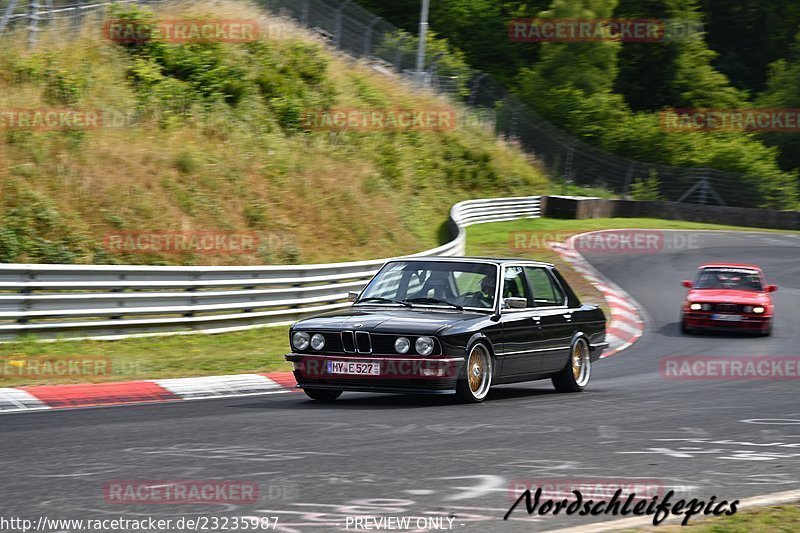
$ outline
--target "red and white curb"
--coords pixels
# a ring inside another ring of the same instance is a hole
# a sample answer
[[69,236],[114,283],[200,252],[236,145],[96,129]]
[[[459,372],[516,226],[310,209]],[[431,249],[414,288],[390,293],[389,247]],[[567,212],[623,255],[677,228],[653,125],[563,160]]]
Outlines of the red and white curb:
[[604,278],[577,250],[574,245],[575,238],[595,232],[590,232],[569,237],[564,243],[552,242],[547,244],[556,252],[599,291],[603,296],[611,312],[611,319],[607,329],[606,341],[610,344],[609,348],[601,357],[608,357],[628,348],[644,334],[644,322],[643,315],[634,299],[614,283]]
[[46,385],[15,388],[0,388],[0,413],[55,409],[187,400],[238,397],[292,392],[295,382],[292,372],[277,372],[266,374],[249,374],[190,378],[162,379],[142,381],[88,384]]

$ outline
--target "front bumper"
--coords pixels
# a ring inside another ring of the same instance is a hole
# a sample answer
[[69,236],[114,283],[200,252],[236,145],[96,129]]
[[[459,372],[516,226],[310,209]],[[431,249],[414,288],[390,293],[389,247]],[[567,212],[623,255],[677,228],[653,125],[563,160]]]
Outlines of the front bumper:
[[[320,355],[291,353],[285,356],[286,360],[292,362],[294,367],[293,373],[299,388],[313,388],[368,392],[428,393],[452,392],[455,388],[464,363],[464,358],[444,357],[406,357],[386,357],[348,354],[344,355]],[[380,367],[380,375],[346,374],[332,373],[329,362],[341,362],[368,363],[378,363]]]
[[727,321],[713,320],[710,316],[714,313],[696,312],[683,312],[683,323],[686,328],[711,330],[718,331],[730,331],[734,330],[756,332],[765,332],[769,330],[772,322],[773,316],[755,315],[742,315],[743,319],[739,321]]

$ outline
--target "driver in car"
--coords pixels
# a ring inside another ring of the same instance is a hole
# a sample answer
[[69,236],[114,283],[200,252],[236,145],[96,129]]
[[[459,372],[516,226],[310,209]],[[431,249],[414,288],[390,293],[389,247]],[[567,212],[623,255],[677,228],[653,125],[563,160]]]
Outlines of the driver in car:
[[466,301],[464,305],[470,307],[489,308],[494,304],[495,280],[492,276],[487,276],[480,282],[480,290],[475,292],[470,293],[464,296]]

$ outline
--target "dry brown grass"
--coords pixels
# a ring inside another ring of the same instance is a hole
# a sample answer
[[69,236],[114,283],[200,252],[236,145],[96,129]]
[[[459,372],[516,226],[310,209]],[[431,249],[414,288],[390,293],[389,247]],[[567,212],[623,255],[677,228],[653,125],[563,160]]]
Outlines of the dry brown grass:
[[[222,111],[166,128],[153,121],[119,127],[105,127],[76,134],[57,132],[5,132],[5,142],[0,142],[0,197],[0,208],[13,208],[12,193],[24,190],[50,203],[61,216],[63,231],[82,241],[85,251],[76,262],[96,262],[92,254],[110,230],[216,230],[261,232],[272,247],[255,254],[179,256],[130,254],[112,257],[121,263],[245,264],[340,261],[382,257],[419,251],[439,244],[439,230],[452,203],[469,197],[542,193],[550,186],[540,170],[517,149],[504,144],[480,127],[459,126],[455,131],[443,133],[352,135],[319,133],[288,136],[271,123],[260,134],[239,131],[232,114]],[[131,60],[118,46],[103,39],[98,19],[86,23],[77,39],[62,27],[43,32],[35,52],[27,52],[23,35],[9,37],[0,45],[13,52],[0,61],[0,107],[47,108],[41,81],[21,81],[11,73],[13,61],[24,60],[25,64],[45,64],[86,79],[86,88],[77,107],[128,112],[135,107],[136,95],[125,76]],[[366,105],[360,87],[366,86],[390,107],[414,108],[453,105],[436,95],[413,91],[407,85],[339,55],[331,55],[327,78],[337,91],[336,106]],[[202,15],[231,19],[257,19],[267,41],[300,40],[313,43],[315,38],[294,25],[247,3],[225,1],[172,4],[156,9],[162,19]],[[472,165],[446,155],[451,148],[487,153],[496,179],[490,186],[476,188],[452,182],[453,176]],[[381,158],[392,158],[397,176],[388,179]]]

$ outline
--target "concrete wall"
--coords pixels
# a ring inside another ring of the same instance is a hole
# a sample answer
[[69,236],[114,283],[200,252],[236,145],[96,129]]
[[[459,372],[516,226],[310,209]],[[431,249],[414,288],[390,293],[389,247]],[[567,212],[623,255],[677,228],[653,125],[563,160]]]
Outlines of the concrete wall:
[[631,218],[636,217],[669,219],[750,227],[800,230],[800,211],[779,211],[762,209],[727,207],[696,204],[656,201],[611,200],[598,198],[586,198],[555,196],[550,196],[543,200],[542,211],[544,216],[553,218],[576,219],[603,218]]

